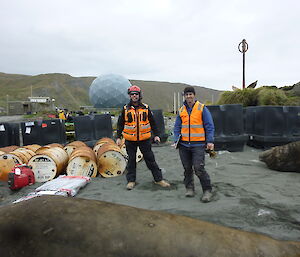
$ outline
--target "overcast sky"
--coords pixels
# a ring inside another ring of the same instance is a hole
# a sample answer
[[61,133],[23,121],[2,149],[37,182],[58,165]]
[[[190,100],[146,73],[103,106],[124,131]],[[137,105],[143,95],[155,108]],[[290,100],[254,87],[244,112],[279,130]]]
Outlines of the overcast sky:
[[258,85],[274,85],[281,86],[294,84],[300,81],[300,1],[294,0],[251,0],[247,1],[237,0],[131,0],[14,0],[0,0],[0,72],[33,75],[44,73],[67,73],[73,76],[98,76],[109,73],[114,73],[122,75],[129,79],[151,80],[187,83],[222,90],[231,90],[232,85],[242,87],[242,55],[238,50],[238,44],[245,38],[250,47],[246,54],[246,86],[258,79]]

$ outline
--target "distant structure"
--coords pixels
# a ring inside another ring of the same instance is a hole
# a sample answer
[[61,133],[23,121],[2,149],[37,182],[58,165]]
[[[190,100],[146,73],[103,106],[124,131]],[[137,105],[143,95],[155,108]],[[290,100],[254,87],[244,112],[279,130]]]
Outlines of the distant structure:
[[37,97],[28,97],[28,101],[8,101],[7,103],[8,115],[20,115],[38,112],[43,111],[50,111],[55,109],[54,105],[55,99],[51,99],[50,97],[46,97],[41,96]]
[[127,91],[131,84],[128,79],[120,75],[114,74],[105,74],[107,75],[102,75],[96,78],[91,84],[89,91],[89,98],[91,102],[95,108],[119,108],[125,105],[129,100],[128,96]]

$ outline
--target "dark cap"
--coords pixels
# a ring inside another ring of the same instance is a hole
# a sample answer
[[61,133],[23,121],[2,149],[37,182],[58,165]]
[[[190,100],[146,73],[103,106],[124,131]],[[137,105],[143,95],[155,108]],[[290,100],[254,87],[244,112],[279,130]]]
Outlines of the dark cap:
[[183,94],[184,93],[185,94],[189,92],[193,93],[195,96],[195,91],[194,87],[190,86],[189,86],[185,87]]

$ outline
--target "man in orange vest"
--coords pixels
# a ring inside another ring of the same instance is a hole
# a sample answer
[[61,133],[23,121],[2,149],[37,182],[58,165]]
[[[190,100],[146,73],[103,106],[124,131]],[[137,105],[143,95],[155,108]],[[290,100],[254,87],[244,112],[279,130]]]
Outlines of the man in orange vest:
[[151,148],[151,131],[153,131],[155,142],[160,142],[160,139],[158,135],[158,130],[151,111],[148,105],[141,102],[142,97],[141,90],[138,86],[134,85],[127,90],[131,101],[123,107],[122,112],[118,120],[117,131],[117,140],[116,142],[120,147],[122,135],[125,139],[126,150],[128,155],[127,173],[126,177],[128,182],[126,188],[131,191],[136,185],[136,160],[137,146],[142,153],[146,163],[147,167],[151,170],[155,183],[163,187],[170,187],[169,183],[163,179],[161,170],[158,166]]
[[184,169],[184,182],[186,189],[186,197],[195,197],[194,178],[194,172],[199,179],[202,187],[203,193],[201,200],[203,202],[210,202],[212,197],[212,188],[210,178],[205,169],[205,149],[214,150],[214,125],[212,117],[208,109],[195,98],[195,88],[189,86],[184,89],[184,97],[185,99],[184,104],[180,109],[174,125],[174,138],[175,142],[179,141],[178,145],[180,158]]

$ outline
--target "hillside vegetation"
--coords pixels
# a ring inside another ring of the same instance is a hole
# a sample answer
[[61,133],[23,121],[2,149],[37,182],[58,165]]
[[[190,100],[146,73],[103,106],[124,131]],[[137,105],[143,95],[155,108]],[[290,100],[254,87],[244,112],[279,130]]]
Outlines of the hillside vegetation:
[[242,104],[244,107],[249,106],[273,105],[282,106],[300,106],[300,82],[290,86],[279,88],[275,86],[265,86],[255,89],[251,88],[247,88],[243,90],[239,89],[232,91],[226,91],[222,93],[219,100],[216,104]]
[[[0,99],[0,107],[6,107],[7,99],[8,94],[8,101],[26,101],[31,94],[31,88],[32,90],[32,96],[48,96],[53,99],[55,99],[55,106],[76,110],[81,106],[87,106],[91,105],[88,94],[90,85],[96,77],[73,77],[67,74],[54,73],[52,74],[42,74],[34,76],[0,73],[0,88],[1,92]],[[188,84],[151,81],[134,80],[130,80],[131,83],[140,86],[143,92],[143,101],[151,106],[152,109],[162,109],[165,111],[173,111],[173,104],[174,92],[182,92],[184,88]],[[204,87],[196,86],[196,92],[198,100],[202,102],[208,102],[217,101],[221,92],[221,91],[210,89]]]

